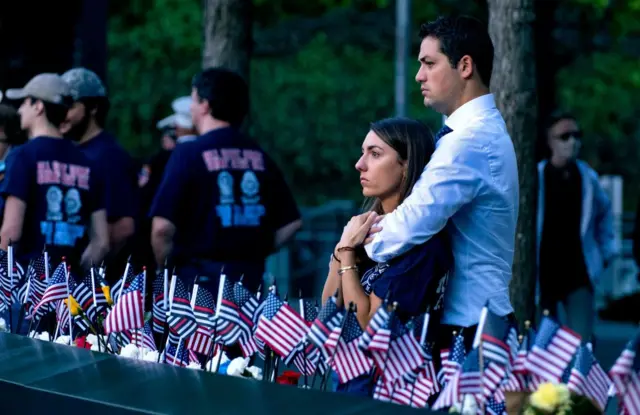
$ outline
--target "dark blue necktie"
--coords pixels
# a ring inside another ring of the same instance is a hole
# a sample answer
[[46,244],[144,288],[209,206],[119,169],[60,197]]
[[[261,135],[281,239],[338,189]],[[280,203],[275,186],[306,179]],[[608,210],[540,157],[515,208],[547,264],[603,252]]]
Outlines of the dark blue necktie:
[[444,136],[448,134],[453,131],[451,128],[446,125],[442,125],[444,126],[439,130],[435,136],[435,140],[436,142]]

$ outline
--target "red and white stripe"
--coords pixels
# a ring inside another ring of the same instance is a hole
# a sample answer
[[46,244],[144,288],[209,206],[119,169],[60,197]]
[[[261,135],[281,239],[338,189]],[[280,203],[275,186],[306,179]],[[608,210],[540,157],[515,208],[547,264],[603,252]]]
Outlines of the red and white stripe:
[[333,330],[329,336],[325,345],[333,357],[328,363],[337,373],[341,384],[345,383],[370,371],[373,365],[373,361],[365,355],[363,351],[358,346],[358,340],[357,338],[347,344],[341,337],[341,326]]
[[104,323],[105,333],[120,332],[127,330],[142,328],[144,326],[143,301],[140,291],[134,290],[123,295],[105,318]]
[[267,319],[263,314],[258,321],[258,326],[255,333],[255,337],[263,341],[281,357],[285,357],[289,355],[298,343],[302,340],[308,329],[305,320],[294,310],[287,304],[283,304],[271,320]]
[[543,349],[534,344],[528,355],[526,367],[529,371],[538,375],[547,380],[554,382],[560,381],[565,368],[569,365],[580,344],[580,336],[567,328],[562,327],[557,330],[552,339],[545,349]]

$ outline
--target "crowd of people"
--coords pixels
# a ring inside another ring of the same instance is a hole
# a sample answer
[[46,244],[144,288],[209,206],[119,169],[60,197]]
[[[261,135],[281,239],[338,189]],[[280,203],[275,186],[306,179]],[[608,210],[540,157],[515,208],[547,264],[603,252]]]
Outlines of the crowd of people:
[[[151,271],[171,266],[188,287],[196,277],[216,296],[220,272],[254,292],[262,282],[266,258],[293,237],[302,224],[300,213],[280,170],[259,145],[240,131],[249,109],[248,86],[238,74],[215,67],[194,75],[190,95],[173,101],[174,114],[156,124],[162,132],[162,151],[140,168],[104,128],[109,105],[106,89],[99,78],[88,69],[76,68],[62,74],[39,74],[22,88],[6,90],[5,98],[18,107],[19,127],[11,117],[9,107],[0,108],[5,168],[1,189],[3,199],[0,247],[14,246],[17,261],[24,263],[39,255],[46,244],[54,263],[64,256],[77,272],[104,261],[110,283],[120,278],[128,258]],[[452,331],[461,332],[468,353],[484,306],[510,324],[517,324],[509,294],[519,206],[518,166],[514,146],[490,89],[494,49],[484,24],[467,17],[445,17],[421,26],[420,67],[416,76],[426,106],[446,116],[445,125],[435,135],[418,120],[391,118],[373,122],[362,144],[362,153],[356,165],[366,202],[363,213],[349,220],[332,254],[322,302],[336,293],[339,305],[355,303],[359,324],[364,328],[385,299],[397,303],[397,315],[405,321],[428,310],[435,325],[428,332],[438,351],[449,346]],[[558,304],[564,303],[569,325],[585,339],[591,339],[593,322],[593,287],[603,269],[616,255],[610,205],[594,171],[576,157],[581,132],[574,117],[563,113],[552,120],[547,129],[551,157],[540,165],[538,224],[541,305],[555,313]],[[372,391],[373,373],[340,386],[345,391]]]

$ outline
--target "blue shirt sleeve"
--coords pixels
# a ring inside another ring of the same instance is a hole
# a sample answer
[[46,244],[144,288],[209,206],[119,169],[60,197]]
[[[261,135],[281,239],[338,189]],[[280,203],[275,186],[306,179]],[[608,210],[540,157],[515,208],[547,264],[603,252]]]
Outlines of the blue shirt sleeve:
[[189,171],[188,160],[188,155],[185,150],[188,150],[188,146],[183,144],[174,149],[165,169],[162,181],[154,197],[149,214],[149,218],[158,217],[162,217],[174,223],[176,222],[176,218],[181,200],[185,197],[183,193],[187,184]]
[[450,247],[444,234],[438,234],[437,236],[389,262],[388,267],[372,285],[372,292],[382,300],[388,296],[391,302],[398,302],[398,308],[405,316],[415,316],[425,312],[428,307],[433,308],[443,293],[439,292],[440,281],[448,273],[452,266],[452,255]]
[[6,172],[1,188],[2,195],[5,199],[9,196],[13,196],[28,203],[30,184],[34,182],[35,166],[33,161],[25,150],[25,147],[21,147],[8,154]]

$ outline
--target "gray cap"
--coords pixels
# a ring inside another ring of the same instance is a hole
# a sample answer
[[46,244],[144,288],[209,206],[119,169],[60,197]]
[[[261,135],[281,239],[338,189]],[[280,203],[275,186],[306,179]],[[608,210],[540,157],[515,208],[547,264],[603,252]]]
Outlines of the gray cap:
[[106,90],[102,82],[96,73],[85,68],[75,68],[65,72],[62,76],[63,80],[68,83],[71,89],[72,96],[75,101],[83,98],[102,97],[106,97]]
[[27,83],[24,88],[18,89],[8,89],[5,94],[7,98],[16,100],[23,99],[30,97],[36,98],[40,100],[56,104],[65,104],[65,98],[71,96],[71,91],[68,84],[58,74],[50,73],[44,73],[36,76]]

